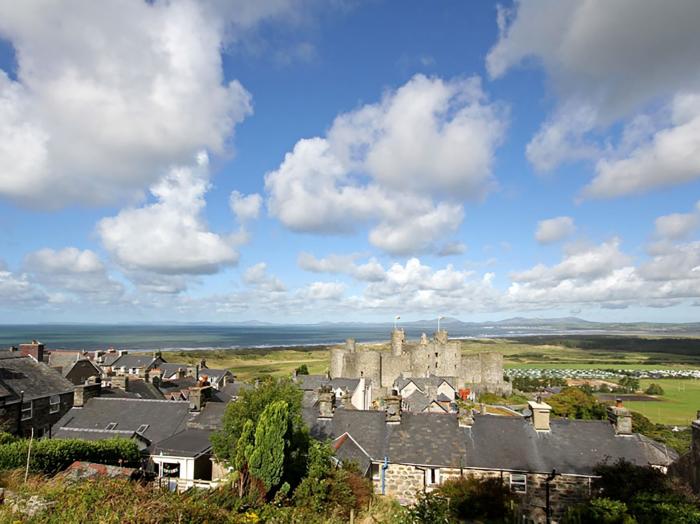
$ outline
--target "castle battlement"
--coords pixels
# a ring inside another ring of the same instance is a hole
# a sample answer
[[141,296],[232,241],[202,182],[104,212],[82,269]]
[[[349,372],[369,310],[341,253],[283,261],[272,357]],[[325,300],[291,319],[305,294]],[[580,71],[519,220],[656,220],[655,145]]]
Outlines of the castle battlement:
[[363,377],[371,380],[377,387],[390,388],[399,376],[406,378],[434,376],[457,377],[459,381],[458,388],[468,387],[478,391],[487,391],[497,393],[511,393],[511,384],[503,380],[503,356],[499,353],[477,353],[462,355],[460,341],[450,341],[446,330],[440,330],[430,339],[424,334],[418,342],[407,342],[403,328],[391,330],[391,352],[359,347],[353,339],[348,339],[344,347],[331,348],[330,376],[334,378],[358,378]]

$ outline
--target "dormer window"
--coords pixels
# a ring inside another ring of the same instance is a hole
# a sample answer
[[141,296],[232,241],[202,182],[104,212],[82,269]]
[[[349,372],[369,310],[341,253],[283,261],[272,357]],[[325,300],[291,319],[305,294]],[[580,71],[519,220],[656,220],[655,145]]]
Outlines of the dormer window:
[[112,422],[108,424],[105,429],[106,431],[110,431],[114,430],[117,426],[117,423]]
[[140,425],[138,429],[136,431],[137,434],[142,435],[146,432],[145,431],[149,428],[149,425],[147,424],[142,424],[144,425]]

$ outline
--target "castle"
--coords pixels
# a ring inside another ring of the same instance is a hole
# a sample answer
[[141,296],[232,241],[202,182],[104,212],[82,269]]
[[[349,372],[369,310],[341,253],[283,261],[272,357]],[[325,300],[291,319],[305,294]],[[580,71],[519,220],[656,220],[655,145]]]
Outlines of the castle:
[[449,341],[447,330],[436,331],[431,341],[424,333],[418,343],[407,343],[403,328],[395,328],[391,335],[391,352],[362,348],[358,348],[354,339],[348,339],[344,347],[336,347],[331,350],[330,374],[331,378],[365,378],[371,380],[375,391],[380,394],[379,388],[389,391],[399,377],[410,378],[435,376],[452,378],[456,383],[453,387],[460,388],[467,387],[478,392],[486,391],[501,394],[510,394],[512,390],[511,384],[503,379],[503,356],[499,353],[478,353],[462,355],[460,341]]

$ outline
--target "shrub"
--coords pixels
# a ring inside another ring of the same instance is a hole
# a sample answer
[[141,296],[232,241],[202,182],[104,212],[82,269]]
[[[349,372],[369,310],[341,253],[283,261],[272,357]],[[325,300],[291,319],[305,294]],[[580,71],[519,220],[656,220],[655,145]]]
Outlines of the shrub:
[[[133,466],[139,466],[141,456],[137,444],[131,440],[117,438],[105,440],[89,441],[74,439],[45,439],[33,441],[30,462],[30,471],[48,474],[54,474],[64,469],[77,460],[116,465]],[[26,463],[29,440],[18,440],[10,444],[0,445],[0,470],[6,470],[25,467]]]
[[562,520],[563,524],[586,524],[590,523],[611,524],[632,524],[636,522],[634,518],[629,515],[627,505],[623,502],[606,498],[598,498],[569,509],[565,514]]
[[449,501],[443,496],[435,492],[430,493],[420,493],[415,504],[408,509],[404,521],[405,524],[448,524],[452,521],[449,507]]
[[580,388],[572,387],[566,387],[561,393],[550,396],[546,402],[551,405],[553,414],[560,417],[567,417],[579,419],[602,419],[606,418],[606,411],[605,406],[598,402],[592,394]]
[[671,492],[667,477],[660,471],[650,466],[637,466],[621,458],[613,464],[599,464],[594,469],[594,474],[600,477],[593,481],[593,488],[599,492],[602,497],[629,503],[638,493],[647,491],[663,494]]
[[664,395],[664,391],[662,387],[656,383],[652,383],[646,388],[645,393],[648,395]]
[[512,508],[517,502],[516,496],[512,492],[499,478],[478,479],[472,476],[447,480],[435,492],[449,500],[450,515],[457,521],[469,521],[483,519],[489,521],[505,521],[512,513]]

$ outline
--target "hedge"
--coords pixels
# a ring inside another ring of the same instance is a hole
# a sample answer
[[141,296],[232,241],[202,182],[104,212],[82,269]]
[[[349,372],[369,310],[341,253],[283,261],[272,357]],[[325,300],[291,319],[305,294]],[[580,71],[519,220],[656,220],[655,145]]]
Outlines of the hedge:
[[[30,471],[48,474],[54,474],[66,468],[75,461],[86,461],[104,464],[120,465],[129,466],[138,466],[140,462],[140,454],[137,444],[131,440],[120,438],[91,441],[75,439],[48,439],[34,440],[32,444],[30,463]],[[0,470],[6,470],[25,467],[28,452],[29,440],[23,439],[8,444],[0,445]]]

